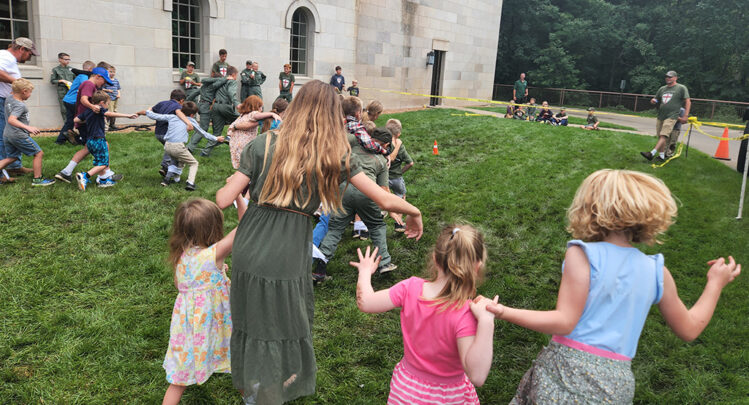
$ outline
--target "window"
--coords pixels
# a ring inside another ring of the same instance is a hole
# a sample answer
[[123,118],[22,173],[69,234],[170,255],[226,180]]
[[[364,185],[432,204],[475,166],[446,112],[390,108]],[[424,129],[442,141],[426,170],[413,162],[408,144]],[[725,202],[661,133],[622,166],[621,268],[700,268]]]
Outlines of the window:
[[196,69],[201,68],[201,58],[200,23],[201,19],[200,0],[173,0],[172,19],[173,69],[184,68],[189,61],[193,61],[196,65]]
[[295,10],[292,19],[290,39],[290,63],[292,67],[292,73],[302,75],[308,75],[309,45],[309,34],[312,22],[309,13],[306,9],[300,7]]
[[6,49],[13,39],[19,37],[29,37],[29,0],[6,0],[0,2],[0,49]]

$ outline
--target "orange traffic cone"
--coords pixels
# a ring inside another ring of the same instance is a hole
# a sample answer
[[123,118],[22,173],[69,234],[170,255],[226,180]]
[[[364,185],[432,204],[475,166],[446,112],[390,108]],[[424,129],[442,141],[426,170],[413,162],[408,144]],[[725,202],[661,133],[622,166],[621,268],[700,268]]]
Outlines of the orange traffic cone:
[[730,160],[729,153],[729,146],[727,138],[728,138],[728,128],[726,127],[723,132],[722,137],[723,138],[720,142],[718,147],[713,157],[717,159],[724,160]]
[[439,155],[438,145],[436,140],[434,141],[433,150],[433,155]]

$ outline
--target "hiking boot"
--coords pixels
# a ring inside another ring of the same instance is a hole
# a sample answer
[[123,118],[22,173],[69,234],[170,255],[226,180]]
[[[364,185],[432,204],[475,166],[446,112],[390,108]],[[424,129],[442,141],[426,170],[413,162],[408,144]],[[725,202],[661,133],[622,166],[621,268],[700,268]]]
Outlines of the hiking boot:
[[159,174],[163,177],[165,177],[167,175],[168,171],[168,167],[164,166],[160,166],[162,167],[159,170]]
[[66,183],[71,183],[72,181],[72,177],[71,175],[67,175],[62,172],[58,172],[54,177],[57,179]]
[[326,271],[327,263],[320,259],[316,258],[313,261],[313,274],[312,272],[313,283],[316,284],[323,282],[330,279]]
[[370,235],[369,231],[360,231],[360,237],[359,235],[360,240],[364,241],[368,240]]
[[378,268],[377,271],[381,274],[387,273],[393,271],[397,269],[397,265],[396,265],[391,262]]
[[655,156],[654,160],[655,160],[656,163],[660,163],[665,162],[666,159],[659,156]]
[[75,145],[79,144],[77,137],[78,135],[75,131],[71,129],[72,130],[68,130],[65,135],[70,143],[73,145]]
[[42,177],[38,177],[40,178],[36,178],[32,179],[32,181],[31,185],[34,186],[47,186],[51,185],[55,183],[55,180],[50,179],[46,179]]
[[651,152],[640,152],[641,155],[649,161],[652,161],[654,156],[653,155]]
[[105,188],[107,187],[111,187],[115,185],[116,185],[116,181],[114,181],[111,177],[109,178],[104,179],[97,181],[98,188],[99,187]]
[[360,238],[360,231],[358,230],[353,230],[352,234],[352,238],[355,239],[356,239]]
[[394,231],[397,232],[404,233],[405,231],[405,224],[403,224],[395,223],[394,227]]
[[84,172],[80,172],[76,174],[76,179],[78,183],[80,191],[85,191],[88,183],[88,174]]
[[188,182],[186,182],[185,190],[190,191],[195,191],[196,189],[196,188],[195,184]]

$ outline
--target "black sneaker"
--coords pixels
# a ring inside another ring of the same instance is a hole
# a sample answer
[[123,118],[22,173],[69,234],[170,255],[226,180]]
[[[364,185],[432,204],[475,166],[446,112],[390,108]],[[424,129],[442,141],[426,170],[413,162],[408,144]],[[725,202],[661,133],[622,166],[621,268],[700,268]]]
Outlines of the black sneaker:
[[190,191],[194,191],[196,190],[196,186],[192,183],[188,182],[186,182],[185,190]]
[[166,176],[168,172],[168,168],[165,166],[161,166],[161,168],[159,170],[159,174],[163,177],[165,177]]
[[654,158],[656,163],[660,163],[665,162],[666,159],[659,156],[657,156]]
[[369,231],[360,231],[360,239],[364,241],[365,241],[369,239]]
[[396,232],[400,232],[401,233],[405,232],[405,225],[403,224],[395,223],[394,227],[394,231]]
[[356,239],[360,238],[360,231],[358,230],[353,230],[352,234],[352,238],[355,239]]
[[640,152],[641,155],[649,161],[652,161],[654,156],[653,155],[651,152]]
[[72,181],[72,177],[71,175],[67,175],[62,172],[58,172],[54,177],[57,179],[66,183],[71,183]]
[[327,263],[320,259],[316,258],[313,261],[313,274],[312,272],[313,283],[316,284],[323,282],[330,279],[326,271]]

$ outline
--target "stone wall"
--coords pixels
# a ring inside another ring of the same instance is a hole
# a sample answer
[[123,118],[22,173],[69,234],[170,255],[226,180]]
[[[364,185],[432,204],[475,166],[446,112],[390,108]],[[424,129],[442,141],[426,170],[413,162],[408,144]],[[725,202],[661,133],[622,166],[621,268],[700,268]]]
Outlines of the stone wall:
[[[220,48],[228,49],[228,62],[242,71],[246,60],[257,60],[268,78],[262,90],[267,104],[278,95],[278,74],[288,60],[291,13],[298,7],[307,7],[314,19],[313,54],[310,77],[297,77],[297,88],[312,78],[328,81],[336,65],[343,66],[347,84],[358,78],[361,87],[429,93],[432,71],[425,65],[427,52],[437,45],[447,50],[443,88],[443,95],[490,98],[491,94],[502,0],[305,0],[265,2],[246,0],[202,0],[203,64],[198,70],[207,73]],[[168,97],[170,91],[177,86],[179,71],[171,68],[171,0],[33,0],[31,30],[41,55],[31,64],[22,67],[22,74],[33,81],[36,87],[29,104],[32,116],[32,124],[44,128],[60,127],[61,122],[55,89],[49,82],[50,71],[57,63],[56,53],[63,51],[71,54],[71,66],[78,67],[86,60],[109,62],[117,67],[117,76],[123,87],[119,110],[125,113],[140,110]],[[362,90],[363,101],[379,98],[390,109],[427,104],[429,99]]]

